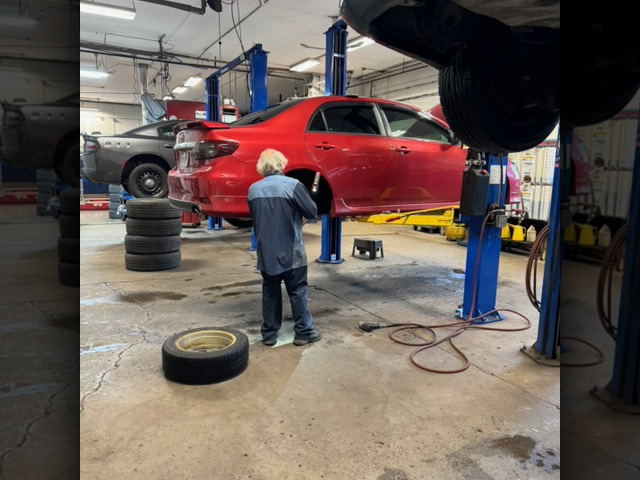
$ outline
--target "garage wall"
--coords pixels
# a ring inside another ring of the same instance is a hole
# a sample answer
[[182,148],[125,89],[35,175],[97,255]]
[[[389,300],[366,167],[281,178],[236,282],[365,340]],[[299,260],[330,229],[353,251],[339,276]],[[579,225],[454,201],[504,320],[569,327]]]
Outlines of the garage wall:
[[439,103],[438,86],[438,70],[424,64],[412,62],[391,67],[383,72],[375,72],[357,76],[352,76],[346,93],[365,97],[382,98],[397,101],[418,107],[423,110],[427,110]]
[[[81,102],[80,123],[80,128],[81,132],[90,133],[95,131],[99,131],[103,134],[120,134],[142,125],[141,105],[90,102]],[[84,110],[81,108],[98,108],[98,111],[90,111]]]

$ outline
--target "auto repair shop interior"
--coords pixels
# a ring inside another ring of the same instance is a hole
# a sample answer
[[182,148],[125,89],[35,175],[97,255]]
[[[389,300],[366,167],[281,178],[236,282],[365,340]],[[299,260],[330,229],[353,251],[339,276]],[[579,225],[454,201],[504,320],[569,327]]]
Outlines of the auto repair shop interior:
[[[559,108],[544,102],[524,124],[505,123],[494,98],[489,109],[479,100],[477,60],[497,45],[511,19],[481,15],[495,35],[441,49],[428,33],[433,4],[449,4],[462,32],[475,2],[388,2],[373,13],[366,1],[274,0],[184,1],[148,0],[80,0],[80,141],[69,140],[69,152],[80,153],[80,176],[70,177],[63,151],[51,165],[23,166],[11,158],[12,132],[27,128],[38,108],[63,119],[61,99],[75,93],[47,87],[4,104],[2,218],[18,212],[52,248],[35,260],[60,275],[52,289],[1,307],[4,316],[14,316],[29,301],[44,324],[59,313],[50,295],[70,296],[80,286],[80,467],[86,479],[560,479],[560,363],[589,370],[588,379],[563,384],[563,392],[582,406],[563,430],[583,441],[565,459],[586,465],[604,456],[614,462],[607,478],[621,478],[638,467],[620,459],[634,448],[621,437],[606,438],[606,425],[634,429],[627,414],[608,408],[607,402],[637,409],[637,392],[629,394],[615,362],[625,330],[622,317],[634,254],[621,255],[626,242],[637,241],[638,231],[624,225],[639,209],[636,147],[638,96],[628,97],[614,117],[572,129],[574,181],[570,188],[560,182]],[[262,277],[257,267],[257,240],[247,202],[248,187],[261,179],[255,163],[267,147],[281,151],[289,160],[283,174],[301,181],[319,210],[302,228],[308,267],[308,306],[320,341],[294,346],[294,323],[287,293],[283,288],[283,322],[275,346],[262,343]],[[572,302],[566,322],[581,320],[575,339],[558,338],[559,247],[574,258],[571,270],[563,271],[562,282],[579,279],[593,288],[588,302]],[[554,2],[538,11],[539,46],[553,52]],[[4,470],[18,472],[19,456],[42,456],[28,443],[4,457]],[[55,392],[44,388],[21,397],[26,409],[40,404]],[[10,262],[29,246],[16,243],[3,262]],[[560,226],[562,194],[572,218]],[[517,88],[508,76],[502,89]],[[397,25],[418,18],[410,29]],[[43,366],[42,377],[56,382]],[[80,260],[72,253],[80,241]],[[546,75],[552,67],[536,65]]]

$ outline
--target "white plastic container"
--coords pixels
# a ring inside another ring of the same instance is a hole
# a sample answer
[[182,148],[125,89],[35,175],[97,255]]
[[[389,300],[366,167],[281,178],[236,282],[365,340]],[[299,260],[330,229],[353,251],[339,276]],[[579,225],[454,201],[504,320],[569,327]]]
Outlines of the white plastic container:
[[611,233],[609,228],[608,225],[604,224],[601,228],[598,233],[598,246],[603,247],[607,247],[610,245],[611,241]]

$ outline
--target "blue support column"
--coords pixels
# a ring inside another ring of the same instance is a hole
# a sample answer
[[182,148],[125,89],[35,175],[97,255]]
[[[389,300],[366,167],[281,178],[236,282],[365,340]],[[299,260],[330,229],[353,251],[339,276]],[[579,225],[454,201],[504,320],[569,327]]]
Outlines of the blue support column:
[[267,52],[264,51],[261,44],[257,44],[247,52],[247,58],[249,66],[249,88],[251,99],[251,111],[254,112],[268,108],[268,82],[267,59]]
[[[344,96],[346,92],[346,72],[347,24],[340,19],[325,32],[326,38],[325,83],[325,95],[339,95]],[[332,218],[327,215],[322,215],[321,253],[317,261],[321,263],[339,264],[344,261],[341,254],[342,218]]]
[[205,81],[205,97],[206,119],[210,121],[220,122],[220,108],[219,85],[219,76],[215,75],[210,75]]
[[224,228],[222,222],[222,217],[209,217],[208,220],[208,225],[207,230],[223,230]]
[[[466,216],[469,231],[468,238],[463,307],[458,311],[457,316],[465,320],[477,317],[496,309],[496,294],[497,290],[499,261],[501,246],[501,229],[488,222],[482,232],[483,216]],[[507,156],[491,155],[487,157],[487,169],[490,174],[490,181],[486,203],[486,211],[493,203],[504,209],[506,189]],[[473,323],[486,323],[504,320],[503,316],[496,312],[477,320]]]
[[341,257],[341,244],[342,218],[333,218],[326,215],[322,215],[321,251],[320,257],[316,261],[320,263],[339,264],[345,260]]
[[247,251],[252,251],[252,252],[257,250],[257,239],[255,235],[254,228],[252,227],[250,231],[250,246]]

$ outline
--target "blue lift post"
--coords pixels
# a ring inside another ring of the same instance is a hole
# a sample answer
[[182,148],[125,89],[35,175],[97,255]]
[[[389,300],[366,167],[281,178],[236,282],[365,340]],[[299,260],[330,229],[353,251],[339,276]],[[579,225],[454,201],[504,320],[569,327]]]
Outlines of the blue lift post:
[[[220,93],[219,78],[245,61],[248,63],[249,73],[250,111],[254,112],[258,110],[266,109],[268,105],[268,89],[267,52],[263,51],[262,44],[257,44],[209,76],[205,82],[205,98],[206,120],[220,122]],[[208,230],[223,230],[222,217],[209,217],[208,222]]]
[[[346,92],[346,82],[347,70],[346,65],[347,33],[347,25],[343,20],[339,20],[325,32],[326,40],[325,71],[325,95],[335,95],[344,96]],[[339,264],[344,261],[341,254],[342,218],[334,218],[327,215],[322,215],[321,252],[320,256],[316,261],[322,263]]]
[[[626,241],[620,303],[617,328],[616,345],[613,375],[611,382],[603,389],[594,388],[592,392],[612,408],[629,413],[640,414],[640,294],[640,228],[640,147],[636,146],[630,204],[627,221],[627,237]],[[640,126],[637,132],[640,139]]]
[[[457,316],[464,320],[477,317],[496,309],[496,295],[497,289],[499,260],[501,248],[501,228],[490,223],[486,225],[481,238],[482,225],[485,219],[485,215],[461,215],[461,221],[469,225],[463,307],[457,311]],[[499,209],[504,209],[506,194],[507,155],[487,155],[487,163],[486,168],[489,173],[489,185],[486,200],[485,211],[492,205],[497,205]],[[487,323],[499,321],[505,318],[496,311],[477,320],[473,323]],[[471,312],[474,293],[475,286],[475,303]],[[482,238],[481,250],[477,249]],[[474,282],[474,271],[477,265]]]
[[543,284],[540,301],[540,310],[537,339],[535,343],[529,348],[525,346],[520,350],[538,363],[553,366],[560,366],[559,315],[559,300],[563,251],[564,225],[562,221],[563,211],[563,204],[567,208],[569,204],[571,169],[570,157],[566,157],[561,171],[560,164],[560,157],[561,149],[566,152],[571,152],[572,137],[570,132],[561,131],[556,146],[556,159],[553,180],[552,198],[550,208]]

